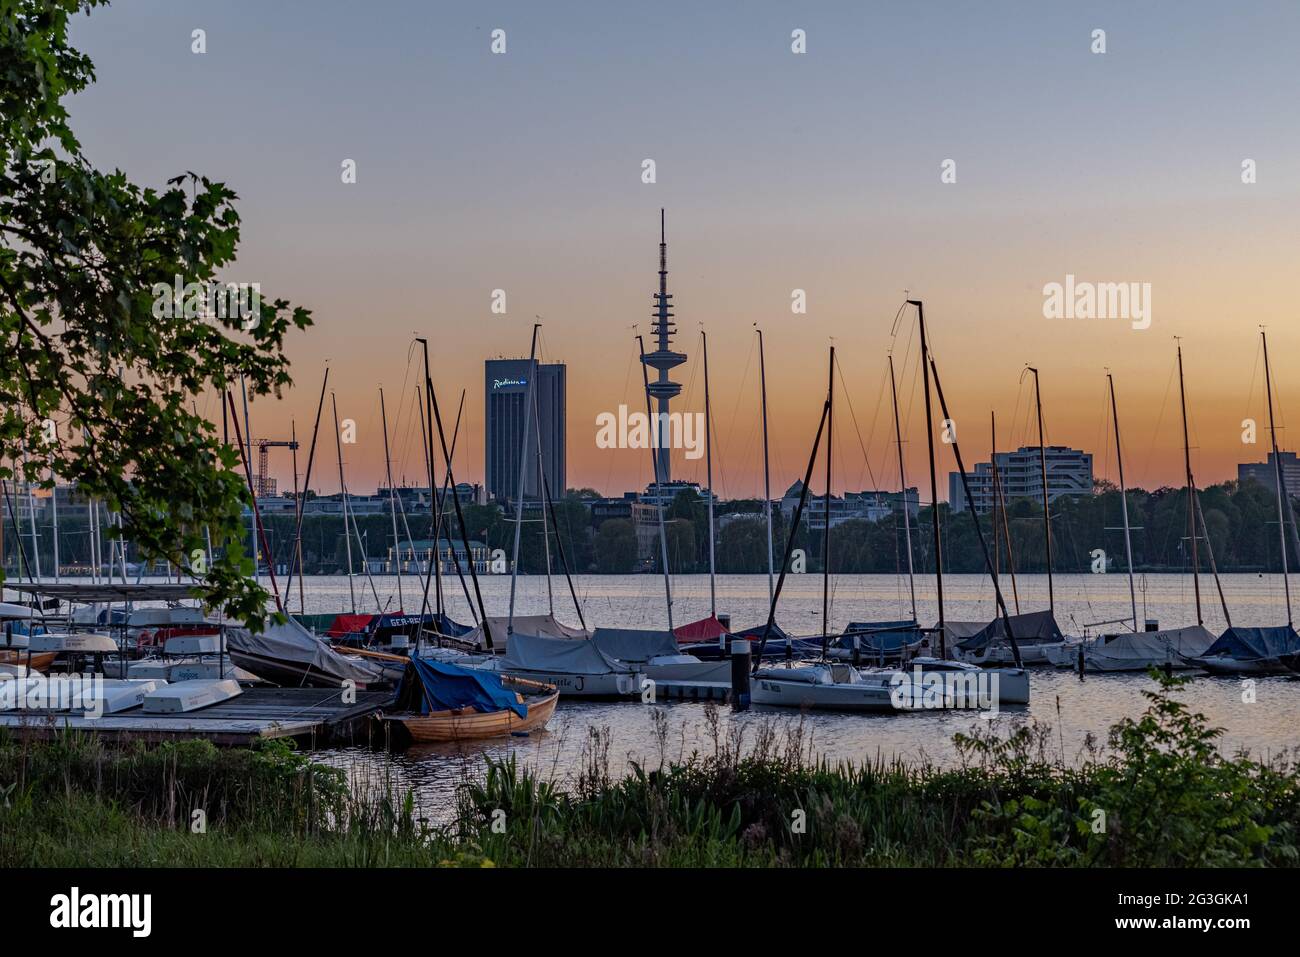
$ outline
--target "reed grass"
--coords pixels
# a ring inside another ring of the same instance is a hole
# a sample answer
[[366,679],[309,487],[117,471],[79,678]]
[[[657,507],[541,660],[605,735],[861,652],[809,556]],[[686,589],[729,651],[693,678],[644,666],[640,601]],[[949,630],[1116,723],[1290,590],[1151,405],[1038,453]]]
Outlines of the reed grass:
[[1217,751],[1218,732],[1177,700],[1178,679],[1164,679],[1141,717],[1116,723],[1106,743],[1070,763],[1052,749],[1051,728],[1031,722],[1004,736],[990,731],[957,739],[961,762],[953,769],[881,759],[856,765],[817,758],[799,726],[781,735],[766,726],[748,746],[737,734],[713,734],[713,754],[669,757],[661,746],[658,764],[611,775],[608,731],[590,728],[582,769],[569,787],[511,760],[487,763],[481,774],[466,774],[443,824],[431,824],[413,797],[383,773],[359,784],[281,743],[224,751],[202,741],[116,748],[74,733],[41,744],[13,733],[0,736],[0,866],[706,866],[1294,866],[1299,859],[1300,773],[1286,754],[1267,761]]

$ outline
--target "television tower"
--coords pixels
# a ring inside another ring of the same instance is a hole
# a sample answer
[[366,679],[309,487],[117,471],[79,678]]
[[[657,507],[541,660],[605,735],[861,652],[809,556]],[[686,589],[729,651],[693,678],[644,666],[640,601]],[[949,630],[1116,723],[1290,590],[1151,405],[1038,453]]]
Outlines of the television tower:
[[655,426],[662,446],[657,450],[658,462],[657,482],[666,483],[671,480],[671,471],[669,411],[670,400],[681,392],[682,385],[669,379],[669,370],[685,362],[688,357],[683,353],[671,351],[670,346],[675,327],[670,309],[672,296],[667,292],[666,236],[664,211],[661,207],[661,231],[659,281],[659,289],[654,298],[656,303],[652,331],[657,338],[657,349],[642,356],[642,362],[651,369],[657,370],[658,376],[649,383],[649,395],[657,401],[658,422]]

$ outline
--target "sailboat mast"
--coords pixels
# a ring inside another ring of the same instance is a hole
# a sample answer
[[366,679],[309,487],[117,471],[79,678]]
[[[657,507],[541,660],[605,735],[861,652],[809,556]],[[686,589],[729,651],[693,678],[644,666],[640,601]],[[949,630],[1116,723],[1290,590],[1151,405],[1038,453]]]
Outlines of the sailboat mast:
[[1134,632],[1138,631],[1130,526],[1127,505],[1127,497],[1122,458],[1122,447],[1119,428],[1116,398],[1112,375],[1107,372],[1107,377],[1111,402],[1118,468],[1127,565]]
[[536,348],[538,324],[534,324],[530,349],[529,376],[525,394],[524,422],[516,496],[516,511],[512,558],[511,581],[507,630],[507,639],[513,635],[513,622],[515,611],[518,568],[522,523],[524,488],[526,479],[531,411],[536,375]]
[[296,567],[299,578],[300,612],[305,614],[304,588],[302,578],[304,571],[302,548],[303,520],[305,504],[305,497],[309,488],[317,443],[319,427],[328,380],[329,370],[328,365],[325,370],[317,409],[303,482],[302,494],[296,502],[295,533],[296,548],[291,558],[286,596],[290,594],[293,575]]
[[[554,616],[555,611],[552,582],[552,571],[550,549],[550,530],[548,525],[547,510],[549,503],[549,494],[546,481],[541,434],[540,411],[540,400],[533,403],[533,412],[535,429],[538,487],[541,493],[541,516],[546,574],[546,583],[550,615]],[[558,545],[558,527],[556,527],[556,536]]]
[[405,611],[405,607],[402,586],[400,543],[397,521],[397,509],[396,498],[391,467],[391,458],[387,425],[386,408],[383,389],[379,387],[379,394],[381,405],[381,423],[383,427],[386,474],[390,495],[390,512],[394,542],[394,554],[396,558],[396,581],[399,603],[399,610]]
[[[247,479],[255,498],[259,491],[254,485],[251,469],[252,455],[252,435],[249,415],[248,394],[244,374],[240,373],[240,384],[244,423],[245,444],[241,443],[244,449],[244,462]],[[250,520],[250,529],[251,551],[254,557],[254,582],[260,582],[260,573],[259,562],[257,558],[258,548],[256,525],[256,517],[252,516]],[[236,418],[235,426],[238,433],[238,413],[232,408],[231,414]]]
[[[475,602],[479,608],[480,621],[488,652],[495,651],[491,627],[483,600],[467,527],[459,497],[452,494],[452,505],[459,527],[474,590]],[[446,470],[446,483],[454,492],[455,484],[452,466],[453,451],[449,451],[442,422],[438,403],[429,372],[426,341],[425,346],[425,393],[429,409],[427,426],[430,430],[429,444],[432,449],[432,429],[436,423],[440,445]],[[453,547],[453,559],[459,571],[459,561],[455,559]],[[443,509],[439,508],[439,520]]]
[[714,531],[714,493],[712,481],[711,452],[711,409],[709,383],[707,340],[706,334],[702,330],[701,337],[703,360],[705,409],[706,475],[709,496],[707,506],[711,616],[715,619],[717,615],[716,596],[715,536]]
[[891,353],[888,358],[893,413],[895,428],[898,457],[899,475],[906,546],[909,590],[913,620],[918,621],[914,575],[914,567],[910,526],[910,512],[904,462],[900,416],[897,395],[894,364]]
[[[296,438],[296,421],[291,418],[291,435],[290,446],[293,475],[293,493],[296,507],[300,498],[299,475],[297,455],[298,445]],[[292,568],[293,560],[292,556],[296,555],[300,567],[302,559],[301,552],[302,548],[301,537],[296,535],[292,544],[291,559],[289,564]],[[211,549],[210,528],[205,527],[209,565],[211,565]],[[286,602],[291,599],[292,580],[286,580]],[[300,605],[304,603],[301,580],[300,582]]]
[[[662,499],[665,490],[660,482],[660,459],[658,450],[662,437],[656,424],[655,440],[651,444],[653,480],[657,491],[656,504],[661,551],[661,561],[664,580],[668,625],[668,631],[673,632],[672,596]],[[648,368],[644,360],[645,355],[644,338],[638,334],[637,339],[642,360],[643,379],[646,401],[647,421],[656,421],[651,410],[651,396],[648,375]]]
[[355,590],[353,580],[353,564],[351,544],[351,532],[349,528],[346,487],[344,479],[343,463],[341,451],[341,440],[337,410],[337,404],[335,394],[331,391],[335,439],[340,486],[347,564],[347,574],[350,598],[350,605],[352,614],[356,614],[356,605]]
[[769,605],[772,601],[774,585],[772,509],[771,502],[768,433],[767,399],[765,375],[764,348],[762,329],[758,329],[760,368],[760,376],[763,446],[764,482],[764,507],[767,537],[767,556]]
[[[35,504],[33,492],[33,484],[29,470],[29,461],[27,451],[24,447],[23,456],[23,473],[26,486],[29,514],[30,537],[31,537],[35,570],[35,581],[42,578],[38,532],[35,514]],[[122,539],[122,547],[125,548],[125,539]],[[256,548],[254,544],[254,554],[256,554]]]
[[1188,526],[1191,562],[1198,625],[1203,625],[1203,619],[1199,581],[1199,568],[1194,500],[1195,489],[1190,459],[1189,439],[1181,347],[1179,343],[1177,350],[1184,453],[1188,501]]
[[933,430],[932,403],[930,391],[929,352],[924,320],[922,302],[918,300],[907,301],[917,307],[922,352],[921,357],[925,398],[926,427],[932,509],[933,538],[935,555],[936,591],[938,606],[938,626],[940,645],[940,658],[946,658],[946,630],[944,614],[942,552]]
[[1276,495],[1277,502],[1284,588],[1286,597],[1288,626],[1293,625],[1286,542],[1285,516],[1283,506],[1284,487],[1282,477],[1281,463],[1275,433],[1271,379],[1266,336],[1265,332],[1261,328],[1266,379],[1271,445],[1274,462]]
[[1006,547],[1008,573],[1011,581],[1016,615],[1020,614],[1017,584],[1015,574],[1014,554],[1005,501],[1002,489],[1001,480],[996,458],[997,450],[996,432],[995,427],[992,436],[992,452],[991,459],[995,512],[995,517],[1000,516],[1001,527]]
[[50,502],[52,516],[54,579],[56,583],[60,581],[60,566],[61,562],[60,555],[59,530],[58,508],[57,503],[58,494],[57,478],[52,467],[49,471],[50,479],[52,484]]
[[1054,613],[1053,567],[1049,489],[1047,474],[1044,431],[1039,374],[1037,368],[1029,367],[1034,376],[1038,431],[1040,447],[1040,475],[1041,479],[1044,523],[1044,537],[1046,556],[1046,568],[1049,603],[1049,609]]
[[993,553],[992,576],[995,583],[1000,583],[1000,566],[1001,548],[1000,537],[998,484],[996,466],[996,427],[995,412],[991,410],[990,415],[991,434],[990,445],[991,518],[993,541]]
[[822,655],[824,659],[828,651],[829,631],[829,593],[832,469],[834,372],[835,350],[831,345],[828,376],[826,477],[824,509],[823,552],[823,607],[822,624],[823,628]]

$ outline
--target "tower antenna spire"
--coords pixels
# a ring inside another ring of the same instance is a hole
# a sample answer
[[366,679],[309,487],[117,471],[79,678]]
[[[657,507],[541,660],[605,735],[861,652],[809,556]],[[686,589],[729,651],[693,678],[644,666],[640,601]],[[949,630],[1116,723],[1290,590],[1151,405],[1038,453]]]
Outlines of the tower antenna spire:
[[670,443],[661,432],[668,422],[670,400],[680,394],[682,386],[669,378],[670,370],[686,361],[687,355],[671,350],[673,334],[675,330],[671,308],[672,297],[667,288],[666,241],[666,213],[661,207],[661,235],[658,292],[654,295],[655,305],[652,332],[656,347],[654,351],[642,354],[641,360],[648,370],[656,370],[657,376],[647,381],[647,391],[657,405],[655,445],[658,466],[655,482],[666,486],[671,479],[670,458]]

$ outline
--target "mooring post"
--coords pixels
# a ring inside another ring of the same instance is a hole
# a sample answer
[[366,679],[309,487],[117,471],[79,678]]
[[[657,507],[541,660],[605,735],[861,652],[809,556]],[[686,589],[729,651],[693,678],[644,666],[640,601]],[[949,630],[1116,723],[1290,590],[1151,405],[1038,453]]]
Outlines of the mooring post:
[[734,710],[747,710],[750,704],[750,689],[751,647],[747,639],[734,638],[731,643],[731,699]]

